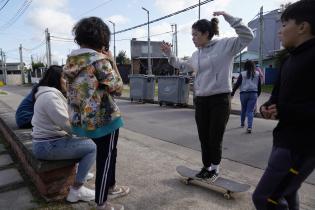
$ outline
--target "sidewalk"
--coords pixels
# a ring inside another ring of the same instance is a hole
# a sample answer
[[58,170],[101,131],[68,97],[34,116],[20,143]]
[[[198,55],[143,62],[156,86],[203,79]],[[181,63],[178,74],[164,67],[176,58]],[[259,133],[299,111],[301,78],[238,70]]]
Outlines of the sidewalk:
[[[228,209],[237,210],[252,210],[254,209],[251,199],[251,195],[255,187],[263,172],[262,170],[225,159],[222,160],[222,176],[227,177],[231,179],[250,184],[251,188],[248,192],[236,195],[236,199],[226,200],[222,194],[193,185],[186,185],[180,182],[180,178],[175,169],[179,165],[185,165],[197,169],[201,166],[200,157],[200,152],[133,132],[123,128],[120,131],[120,136],[118,146],[117,179],[117,184],[125,184],[129,186],[131,191],[128,196],[114,200],[114,202],[124,204],[126,210],[149,210],[153,209],[162,210],[192,209],[197,210],[224,210]],[[0,191],[0,209],[22,209],[37,208],[42,205],[31,201],[38,200],[36,196],[29,193],[29,189],[25,187],[19,187],[14,190],[6,190]],[[314,185],[304,184],[300,191],[301,209],[306,210],[315,209],[315,189]],[[0,95],[0,100],[15,110],[22,97],[19,95],[11,93],[7,95]],[[95,204],[82,202],[75,204],[63,203],[62,209],[93,209]],[[2,176],[3,169],[0,166],[0,184],[7,180],[8,176]],[[94,179],[86,184],[94,189]],[[10,175],[12,179],[20,174]],[[12,197],[11,193],[14,191],[17,191]],[[12,204],[18,208],[11,208]],[[0,161],[3,154],[0,152]],[[59,209],[55,205],[53,209]],[[95,173],[95,166],[92,171]],[[48,204],[48,208],[51,205],[57,204]],[[23,196],[28,196],[23,199]]]

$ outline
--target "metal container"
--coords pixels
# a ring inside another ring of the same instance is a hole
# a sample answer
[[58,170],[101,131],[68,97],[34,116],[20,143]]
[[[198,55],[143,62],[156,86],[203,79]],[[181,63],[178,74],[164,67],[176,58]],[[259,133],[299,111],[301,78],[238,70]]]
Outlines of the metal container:
[[154,102],[155,81],[155,76],[151,75],[135,74],[131,75],[129,75],[130,95],[130,99],[131,101],[148,102]]

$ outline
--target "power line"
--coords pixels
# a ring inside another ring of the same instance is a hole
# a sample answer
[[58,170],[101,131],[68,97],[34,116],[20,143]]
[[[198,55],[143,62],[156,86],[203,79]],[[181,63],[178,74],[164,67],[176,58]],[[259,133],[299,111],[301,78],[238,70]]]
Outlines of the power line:
[[34,47],[29,49],[28,48],[24,48],[23,46],[23,49],[27,51],[31,51],[35,50],[39,48],[45,44],[45,40],[42,41],[42,42]]
[[0,26],[1,30],[4,30],[10,27],[23,15],[30,5],[32,1],[33,0],[26,0],[15,14],[10,20],[9,18],[9,21],[4,24],[5,25]]
[[[51,37],[53,41],[55,41],[68,42],[72,42],[73,44],[73,39],[64,37],[52,36]],[[156,36],[164,35],[165,34],[172,33],[172,31],[169,31],[165,32],[156,34],[150,35],[151,37]],[[118,41],[129,41],[132,39],[128,38],[123,38],[125,39],[115,40]],[[148,36],[144,36],[140,37],[135,37],[133,38],[139,39],[147,37]]]
[[10,0],[7,0],[4,4],[0,9],[0,11],[5,7]]
[[[115,32],[115,34],[116,34],[124,32],[138,28],[146,25],[149,24],[165,19],[176,15],[187,11],[197,7],[199,6],[199,2],[198,4],[196,4],[192,6],[188,7],[184,9],[170,14],[157,19],[153,20],[149,22],[144,23],[136,26],[119,31]],[[215,1],[213,0],[207,0],[205,1],[200,3],[200,5],[203,5],[208,3],[212,1]]]
[[49,36],[52,38],[61,39],[59,40],[73,41],[73,39],[71,38],[65,37],[53,36]]
[[109,0],[105,2],[104,2],[89,10],[77,16],[78,17],[80,17],[90,12],[95,10],[96,9],[97,9],[102,6],[103,6],[113,0]]
[[[172,31],[167,31],[169,32],[165,32],[157,34],[150,35],[150,37],[162,35],[170,33],[172,33]],[[123,38],[125,39],[115,40],[118,41],[129,41],[132,39],[128,38],[130,39],[127,38]],[[145,38],[148,36],[143,36],[141,37],[132,37],[138,39]]]

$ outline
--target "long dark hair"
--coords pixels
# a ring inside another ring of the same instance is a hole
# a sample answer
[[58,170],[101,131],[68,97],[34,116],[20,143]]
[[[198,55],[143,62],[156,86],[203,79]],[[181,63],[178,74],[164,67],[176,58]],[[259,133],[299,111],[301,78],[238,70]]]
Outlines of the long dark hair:
[[218,25],[219,21],[217,18],[212,18],[211,21],[210,21],[206,19],[202,19],[197,21],[192,25],[192,29],[196,30],[202,33],[203,34],[207,32],[209,33],[208,38],[210,40],[212,39],[214,35],[219,35],[219,29]]
[[63,70],[61,66],[55,65],[53,65],[49,67],[44,74],[43,78],[39,81],[39,82],[34,88],[32,92],[33,96],[33,100],[35,103],[35,95],[37,92],[39,87],[42,86],[54,87],[55,88],[62,92],[61,84],[60,79],[61,79]]
[[89,18],[84,18],[79,21],[73,28],[72,31],[75,37],[74,39],[77,44],[81,46],[84,45],[92,49],[97,51],[102,50],[103,46],[107,52],[109,48],[110,37],[111,33],[109,27],[105,24],[103,20],[97,17],[87,17]]
[[249,60],[247,60],[244,65],[244,70],[246,70],[247,79],[251,79],[249,78],[253,79],[255,75],[255,69],[256,71],[255,64],[253,61]]

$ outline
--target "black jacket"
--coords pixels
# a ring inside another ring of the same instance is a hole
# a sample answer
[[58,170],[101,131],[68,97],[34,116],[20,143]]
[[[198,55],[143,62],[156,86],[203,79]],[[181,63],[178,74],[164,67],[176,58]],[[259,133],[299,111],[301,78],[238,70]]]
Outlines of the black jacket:
[[276,104],[278,113],[279,122],[273,132],[274,142],[275,146],[286,148],[303,155],[311,156],[315,156],[315,83],[315,38],[305,42],[296,48],[290,51],[290,54],[281,67],[279,76],[276,82],[270,98],[264,105]]

